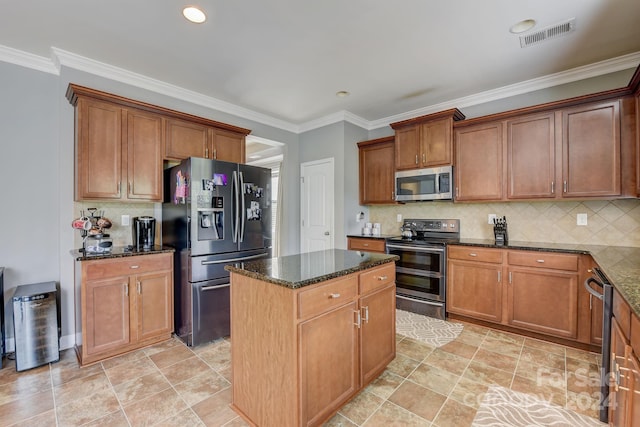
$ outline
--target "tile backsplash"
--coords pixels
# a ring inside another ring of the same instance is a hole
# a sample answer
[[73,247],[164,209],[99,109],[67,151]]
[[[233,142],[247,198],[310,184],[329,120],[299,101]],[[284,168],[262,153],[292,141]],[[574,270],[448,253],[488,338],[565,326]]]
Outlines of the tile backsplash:
[[[488,214],[495,214],[499,217],[506,216],[508,226],[509,240],[514,241],[604,245],[640,247],[640,199],[625,199],[610,201],[603,200],[585,201],[482,203],[426,202],[411,203],[389,206],[369,206],[369,222],[381,222],[382,234],[399,234],[400,223],[396,222],[397,214],[401,214],[403,218],[459,218],[461,223],[460,228],[462,238],[493,239],[493,226],[488,224]],[[587,226],[576,225],[577,214],[587,214]]]
[[[113,240],[114,246],[124,246],[132,244],[132,218],[140,216],[154,216],[154,203],[132,203],[110,202],[76,202],[73,207],[77,217],[79,217],[82,210],[86,211],[90,208],[95,208],[102,211],[104,216],[112,222],[112,226],[107,232]],[[74,244],[75,248],[82,248],[82,239],[79,230],[74,237]],[[121,226],[121,215],[130,215],[130,225],[126,226]],[[160,236],[160,218],[157,218],[156,229],[156,242],[159,242]]]

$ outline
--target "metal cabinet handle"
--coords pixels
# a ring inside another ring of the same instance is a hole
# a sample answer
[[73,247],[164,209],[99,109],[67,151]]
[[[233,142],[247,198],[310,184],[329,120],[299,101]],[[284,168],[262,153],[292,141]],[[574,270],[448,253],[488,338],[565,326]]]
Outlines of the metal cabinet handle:
[[477,254],[475,253],[469,253],[469,256],[473,257],[477,257]]
[[125,295],[128,296],[129,294],[129,287],[128,283],[124,283],[125,289]]
[[329,296],[330,299],[335,299],[340,298],[341,294],[339,293],[330,293]]
[[364,248],[365,247],[368,247],[369,245],[369,243],[363,243]]
[[509,272],[508,275],[508,280],[509,284],[512,284],[512,272]]
[[426,156],[424,152],[422,155],[422,159],[423,163],[426,163]]
[[138,269],[139,267],[139,265],[134,265],[130,266],[130,269]]
[[418,164],[418,156],[416,153],[415,158],[415,164]]
[[563,192],[566,193],[567,191],[567,181],[565,181],[567,180],[563,181]]
[[368,323],[369,319],[369,315],[368,306],[365,306],[360,309],[365,311],[363,317],[362,315],[364,323]]
[[208,147],[206,147],[205,150],[205,158],[208,158]]
[[117,187],[117,192],[119,196],[121,192],[121,182],[118,182]]
[[537,262],[539,263],[543,263],[546,261],[543,259],[538,259]]
[[128,194],[132,194],[132,183],[130,182],[128,182]]
[[551,183],[551,194],[554,194],[555,192],[555,184],[553,180]]
[[217,150],[218,149],[214,148],[213,153],[213,159],[217,159]]
[[137,288],[138,294],[141,294],[141,282],[139,281],[137,281]]
[[388,276],[384,275],[386,276],[377,276],[376,279],[380,281],[383,281],[388,279]]
[[356,320],[353,324],[359,328],[361,328],[361,314],[359,310],[354,311],[354,312],[356,315]]
[[497,276],[497,282],[500,283],[501,283],[501,271],[498,271],[497,274],[498,278]]

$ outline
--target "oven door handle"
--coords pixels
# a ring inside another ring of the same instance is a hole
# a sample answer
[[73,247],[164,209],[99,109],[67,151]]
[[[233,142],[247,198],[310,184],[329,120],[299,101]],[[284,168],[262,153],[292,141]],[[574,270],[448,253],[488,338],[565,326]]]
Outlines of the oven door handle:
[[404,249],[414,251],[425,252],[429,252],[433,253],[435,252],[440,253],[444,253],[444,248],[436,247],[430,247],[412,246],[402,245],[388,244],[386,245],[387,249]]
[[592,277],[590,277],[584,282],[584,286],[587,291],[592,295],[602,301],[604,297],[604,293],[601,294],[594,290],[590,285],[591,283],[595,283],[597,285],[601,288],[604,288],[603,284],[599,282],[599,281]]
[[397,294],[396,293],[396,298],[402,299],[414,302],[423,303],[429,305],[440,307],[444,306],[444,303],[438,303],[426,301],[424,300],[411,298]]

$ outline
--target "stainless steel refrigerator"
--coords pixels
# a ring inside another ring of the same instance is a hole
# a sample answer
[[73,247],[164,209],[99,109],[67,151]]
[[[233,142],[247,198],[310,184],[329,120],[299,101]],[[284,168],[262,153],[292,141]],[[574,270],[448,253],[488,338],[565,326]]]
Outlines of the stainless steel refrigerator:
[[196,345],[230,335],[230,283],[229,274],[223,267],[228,264],[237,264],[271,256],[272,237],[271,228],[271,169],[194,157],[184,160],[178,165],[165,170],[165,193],[162,214],[162,244],[176,248],[174,271],[174,313],[176,334],[189,345]]

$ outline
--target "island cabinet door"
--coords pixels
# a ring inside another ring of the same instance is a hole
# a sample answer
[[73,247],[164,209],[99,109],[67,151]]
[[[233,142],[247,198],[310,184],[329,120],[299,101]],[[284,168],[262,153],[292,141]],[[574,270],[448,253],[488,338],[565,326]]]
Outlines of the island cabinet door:
[[393,284],[366,296],[360,298],[361,326],[360,354],[361,358],[361,380],[363,385],[368,383],[381,373],[384,369],[395,357],[395,288]]
[[358,355],[358,314],[356,302],[353,302],[304,322],[299,325],[301,373],[301,408],[302,426],[316,426],[334,412],[359,388]]

